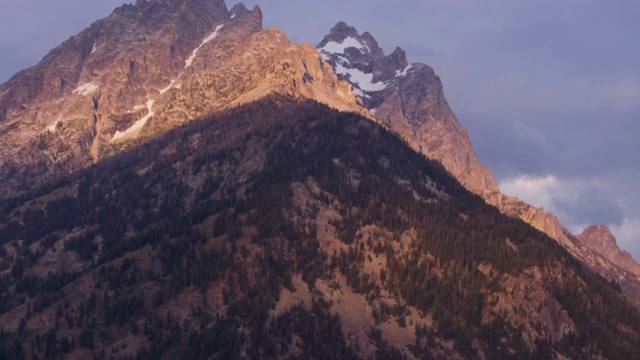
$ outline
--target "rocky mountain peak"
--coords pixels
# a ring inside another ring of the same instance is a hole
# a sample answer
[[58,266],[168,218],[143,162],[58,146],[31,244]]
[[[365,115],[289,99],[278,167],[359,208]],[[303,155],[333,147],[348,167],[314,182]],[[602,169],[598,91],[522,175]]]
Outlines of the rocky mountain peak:
[[396,67],[401,68],[408,66],[408,63],[405,50],[401,49],[400,47],[396,47],[394,51],[389,55],[390,58],[394,60]]
[[615,238],[609,229],[603,225],[593,225],[587,227],[577,238],[583,245],[595,250],[604,255],[614,252],[618,252],[620,251]]
[[404,74],[404,70],[409,68],[409,64],[406,57],[406,52],[398,46],[390,55],[378,58],[373,63],[373,79],[379,81],[390,81],[402,74]]
[[467,133],[463,126],[458,122],[445,99],[441,81],[430,66],[422,64],[409,64],[405,51],[398,46],[390,55],[386,56],[372,35],[367,32],[359,35],[357,30],[343,22],[338,22],[318,45],[318,49],[326,61],[333,65],[338,76],[352,84],[354,92],[360,97],[362,106],[366,108],[383,123],[402,135],[415,150],[439,161],[471,191],[481,195],[484,191],[498,192],[498,188],[489,171],[477,161]]
[[[640,276],[640,266],[627,251],[622,250],[618,247],[616,239],[608,228],[603,225],[594,225],[586,227],[580,235],[574,236],[578,244],[581,248],[583,252],[577,254],[579,258],[589,265],[595,271],[610,279],[614,279],[620,283],[624,291],[634,303],[640,304],[640,285],[637,280]],[[588,256],[594,253],[598,256]],[[598,258],[607,260],[604,262]]]
[[0,179],[8,194],[24,184],[15,174],[31,174],[28,178],[35,182],[41,181],[45,174],[53,177],[82,168],[106,156],[123,150],[140,139],[146,139],[175,126],[224,108],[255,100],[272,92],[315,99],[339,109],[367,113],[358,106],[348,83],[339,81],[332,68],[323,62],[314,47],[291,44],[281,31],[263,31],[262,12],[257,5],[251,12],[241,2],[228,11],[223,0],[149,0],[120,6],[107,18],[100,20],[55,48],[35,67],[22,71],[0,86],[0,132],[4,137],[0,144]]
[[360,35],[355,28],[342,21],[337,23],[317,46],[321,51],[330,54],[344,54],[352,62],[356,61],[365,62],[370,62],[376,59],[384,56],[383,50],[378,45],[377,41],[367,32]]
[[360,37],[355,27],[349,26],[345,21],[340,21],[331,29],[328,35],[324,38],[323,42],[333,41],[340,42],[349,37],[356,38]]
[[241,2],[231,7],[233,8],[229,11],[230,19],[234,19],[243,17],[251,13],[242,2]]
[[365,31],[360,37],[364,43],[370,49],[371,53],[374,57],[375,58],[380,58],[385,56],[383,50],[379,47],[378,43],[374,37],[368,32]]
[[228,12],[226,4],[223,0],[139,0],[134,4],[125,4],[115,9],[112,15],[116,15],[145,21],[143,23],[147,28],[153,24],[148,21],[156,21],[160,19],[165,19],[180,15],[188,14],[218,20],[222,20]]

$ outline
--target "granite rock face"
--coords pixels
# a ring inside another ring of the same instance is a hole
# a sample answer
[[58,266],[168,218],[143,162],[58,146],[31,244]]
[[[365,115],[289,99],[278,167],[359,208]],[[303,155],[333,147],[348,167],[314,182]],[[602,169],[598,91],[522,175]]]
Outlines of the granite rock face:
[[223,0],[152,0],[119,7],[108,17],[99,21],[54,49],[36,66],[18,73],[0,88],[0,179],[6,186],[5,197],[15,194],[31,186],[87,166],[104,157],[122,150],[139,140],[191,120],[240,103],[254,100],[272,92],[312,98],[342,110],[352,109],[366,115],[366,110],[357,108],[355,97],[346,82],[341,82],[312,46],[292,44],[282,32],[276,29],[263,31],[261,10],[257,7],[250,11],[239,3],[229,12]]
[[402,135],[414,149],[433,159],[440,161],[465,187],[475,193],[497,192],[498,188],[488,169],[481,165],[476,158],[467,131],[458,121],[446,101],[440,79],[429,66],[422,64],[409,64],[404,50],[397,48],[389,55],[385,55],[374,38],[368,33],[358,34],[356,29],[340,21],[330,32],[317,47],[324,58],[333,65],[339,77],[352,83],[354,92],[359,96],[360,104],[367,109],[384,124]]
[[640,266],[627,251],[621,250],[618,246],[616,240],[608,228],[602,225],[595,225],[585,228],[581,234],[576,236],[577,239],[582,246],[590,249],[630,273],[640,277]]

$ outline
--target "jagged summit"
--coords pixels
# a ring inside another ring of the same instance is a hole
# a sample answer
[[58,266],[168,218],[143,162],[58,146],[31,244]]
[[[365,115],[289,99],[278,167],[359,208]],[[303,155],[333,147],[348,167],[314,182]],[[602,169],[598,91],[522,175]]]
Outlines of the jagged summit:
[[481,194],[485,191],[498,191],[497,185],[488,170],[478,163],[466,131],[458,121],[445,100],[441,81],[430,66],[422,64],[409,64],[404,50],[398,47],[389,55],[385,55],[373,36],[367,32],[360,35],[356,29],[343,22],[338,22],[318,45],[318,49],[324,58],[333,65],[340,78],[350,82],[355,93],[360,96],[361,104],[373,114],[383,123],[404,136],[408,143],[418,151],[429,157],[439,161],[471,191]]
[[610,230],[605,225],[592,225],[585,228],[581,234],[577,236],[580,241],[603,254],[605,254],[611,251],[618,251],[620,250],[614,237]]
[[143,24],[148,29],[153,30],[157,22],[170,19],[177,16],[197,21],[207,20],[222,21],[228,14],[227,6],[223,0],[140,0],[133,4],[125,4],[115,9],[111,17],[106,18],[105,20],[109,19],[116,15],[142,20]]
[[349,47],[359,50],[376,58],[383,57],[384,53],[374,38],[367,32],[359,35],[357,29],[342,21],[336,24],[318,45],[318,48],[321,49],[326,47],[325,51],[332,53],[332,49],[335,48],[339,49],[341,48],[345,49]]
[[640,266],[627,251],[620,249],[615,238],[609,229],[603,225],[593,225],[585,228],[581,234],[576,236],[577,239],[583,247],[590,249],[596,252],[619,267],[636,275],[636,276],[640,276]]
[[357,107],[354,97],[346,83],[340,83],[330,66],[325,66],[314,47],[293,45],[280,30],[263,31],[262,13],[258,5],[250,11],[241,3],[228,12],[224,1],[198,0],[155,0],[123,5],[106,18],[98,21],[52,50],[38,65],[17,74],[0,87],[0,177],[8,193],[26,185],[17,174],[23,174],[27,182],[43,180],[43,175],[54,177],[86,166],[104,157],[124,149],[131,141],[149,137],[183,123],[221,109],[257,99],[272,92],[313,98],[339,109],[366,113]]
[[[229,12],[230,19],[234,19],[243,17],[251,13],[246,7],[244,3],[240,2],[234,6],[233,7]],[[257,5],[254,9],[254,10],[259,9]]]
[[339,22],[333,27],[328,35],[319,43],[317,47],[324,58],[334,66],[339,76],[350,82],[354,85],[356,93],[365,99],[368,91],[380,91],[388,85],[381,82],[390,79],[382,79],[374,75],[374,65],[376,61],[385,57],[384,53],[373,36],[366,32],[360,35],[356,29],[348,25],[344,22]]

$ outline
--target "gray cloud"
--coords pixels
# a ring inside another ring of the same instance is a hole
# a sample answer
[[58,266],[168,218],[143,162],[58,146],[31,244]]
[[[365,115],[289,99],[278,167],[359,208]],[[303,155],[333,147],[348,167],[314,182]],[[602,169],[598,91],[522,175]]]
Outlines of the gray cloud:
[[598,176],[624,170],[640,173],[640,158],[633,155],[640,153],[640,143],[637,138],[640,133],[640,110],[625,112],[601,109],[590,110],[517,113],[475,113],[459,112],[458,115],[469,130],[473,144],[480,159],[496,172],[496,177],[507,177],[517,173],[524,173],[534,175],[554,174],[573,177]]
[[624,216],[623,211],[619,204],[602,192],[599,188],[591,186],[581,190],[576,198],[570,200],[565,198],[559,197],[555,198],[554,204],[565,216],[571,224],[600,224],[620,226],[624,223]]
[[97,1],[75,0],[3,0],[0,6],[0,66],[0,82],[4,83],[10,76],[23,69],[35,65],[53,48],[69,37],[79,32],[96,20],[109,15],[115,7],[128,2],[121,0],[103,0]]
[[[478,156],[493,172],[499,182],[530,176],[542,178],[552,175],[559,184],[549,202],[562,215],[561,220],[575,224],[589,222],[611,224],[622,245],[640,259],[640,193],[635,186],[640,176],[640,76],[637,70],[640,54],[636,35],[640,33],[640,2],[629,0],[610,2],[568,0],[564,1],[498,0],[489,2],[430,0],[339,0],[312,1],[308,0],[244,1],[249,9],[258,3],[263,10],[265,27],[279,27],[295,42],[317,44],[337,21],[344,20],[362,31],[369,31],[389,54],[397,45],[406,49],[410,61],[430,64],[443,80],[447,99],[463,124],[468,128]],[[53,47],[126,1],[120,0],[4,0],[0,7],[0,82],[17,71],[33,65]],[[573,186],[581,190],[570,196],[557,196]]]

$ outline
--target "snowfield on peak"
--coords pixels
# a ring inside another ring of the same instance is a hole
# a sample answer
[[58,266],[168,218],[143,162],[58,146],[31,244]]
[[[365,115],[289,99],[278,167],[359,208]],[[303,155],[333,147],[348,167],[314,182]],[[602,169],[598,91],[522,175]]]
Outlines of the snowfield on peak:
[[411,64],[409,64],[405,69],[401,70],[397,70],[396,73],[396,77],[405,77],[408,73],[410,69],[411,69],[413,65]]
[[364,45],[358,40],[351,37],[346,37],[341,44],[333,41],[327,43],[324,47],[320,48],[320,51],[332,54],[343,54],[347,48],[351,48],[352,47],[357,49],[363,52],[368,52],[369,48],[365,45]]
[[[373,74],[364,72],[357,69],[353,69],[347,68],[338,62],[337,61],[335,69],[336,73],[341,75],[348,76],[351,83],[357,86],[360,90],[368,92],[375,92],[384,90],[388,86],[388,82],[373,82]],[[355,93],[361,96],[364,96],[364,94]]]
[[185,60],[185,69],[186,69],[191,65],[193,61],[196,57],[199,50],[207,43],[213,40],[217,37],[218,33],[218,31],[222,29],[225,25],[220,25],[216,27],[215,31],[211,33],[208,37],[205,38],[199,46],[192,51],[192,53],[189,58]]

